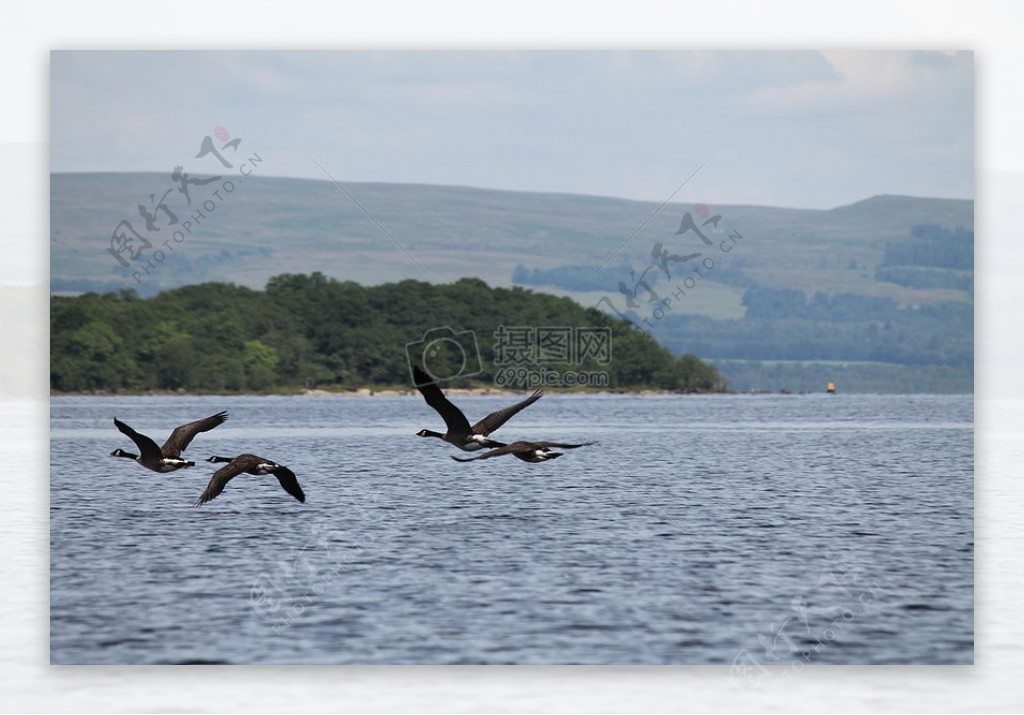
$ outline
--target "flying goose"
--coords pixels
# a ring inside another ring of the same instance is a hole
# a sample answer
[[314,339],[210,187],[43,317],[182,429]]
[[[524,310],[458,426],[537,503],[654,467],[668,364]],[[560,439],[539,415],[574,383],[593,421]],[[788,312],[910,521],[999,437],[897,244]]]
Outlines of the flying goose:
[[594,444],[594,442],[589,442],[578,444],[572,444],[548,442],[535,442],[517,441],[489,451],[477,457],[463,458],[452,456],[454,460],[464,462],[480,460],[510,454],[523,461],[534,463],[550,460],[560,457],[563,453],[552,451],[552,448],[571,449]]
[[267,459],[251,454],[243,454],[233,457],[211,456],[206,461],[213,463],[228,463],[213,474],[206,488],[193,506],[197,507],[219,496],[230,480],[240,474],[264,475],[271,474],[275,475],[282,488],[300,502],[304,504],[305,496],[294,473],[286,467]]
[[223,411],[214,415],[182,425],[175,429],[161,448],[149,437],[139,433],[126,424],[114,417],[114,423],[118,430],[130,438],[138,448],[141,454],[137,455],[118,448],[111,452],[109,456],[131,459],[151,470],[161,473],[169,472],[188,467],[196,466],[194,462],[183,459],[181,454],[198,433],[208,431],[223,423],[228,417],[227,412]]
[[429,406],[438,412],[445,422],[447,429],[445,434],[425,429],[418,431],[417,436],[439,438],[466,451],[474,451],[484,448],[503,448],[506,444],[486,438],[500,427],[513,416],[539,399],[543,394],[543,390],[536,390],[529,398],[488,415],[475,424],[471,426],[463,412],[447,399],[440,388],[433,379],[417,366],[412,366],[415,385]]

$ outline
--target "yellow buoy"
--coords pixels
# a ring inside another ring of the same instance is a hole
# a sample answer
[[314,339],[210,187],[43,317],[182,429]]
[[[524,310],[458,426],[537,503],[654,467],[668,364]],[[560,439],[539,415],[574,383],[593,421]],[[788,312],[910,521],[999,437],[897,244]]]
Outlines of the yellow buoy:
[[827,386],[827,393],[832,394],[836,392],[835,382],[829,382]]

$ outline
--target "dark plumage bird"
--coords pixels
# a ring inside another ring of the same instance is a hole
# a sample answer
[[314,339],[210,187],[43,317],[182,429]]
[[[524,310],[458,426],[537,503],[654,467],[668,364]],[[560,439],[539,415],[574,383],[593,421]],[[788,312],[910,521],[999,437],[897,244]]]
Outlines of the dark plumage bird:
[[175,429],[161,448],[149,437],[139,433],[126,424],[114,417],[114,423],[118,430],[130,438],[141,452],[137,455],[117,448],[109,456],[132,459],[148,469],[162,473],[169,472],[188,467],[196,466],[194,462],[183,459],[180,455],[198,433],[208,431],[223,423],[228,417],[227,412],[223,411],[214,415],[179,426]]
[[535,442],[517,441],[489,451],[477,457],[463,458],[452,456],[454,460],[464,462],[480,460],[510,454],[523,461],[534,463],[559,458],[563,453],[553,451],[552,448],[571,449],[594,444],[594,442],[589,442],[578,444],[572,444],[548,442]]
[[447,399],[440,388],[433,379],[417,366],[413,366],[413,375],[416,386],[428,404],[439,413],[446,423],[447,430],[445,434],[425,429],[418,431],[417,436],[439,438],[466,451],[474,451],[484,448],[501,448],[506,444],[486,438],[516,414],[542,397],[543,391],[538,389],[527,399],[489,414],[471,427],[464,413]]
[[213,474],[206,488],[194,505],[197,507],[217,497],[224,489],[230,480],[242,473],[257,475],[274,475],[284,490],[300,502],[304,503],[305,496],[294,473],[286,467],[267,459],[251,454],[242,454],[233,458],[217,456],[211,456],[206,461],[213,463],[228,463]]

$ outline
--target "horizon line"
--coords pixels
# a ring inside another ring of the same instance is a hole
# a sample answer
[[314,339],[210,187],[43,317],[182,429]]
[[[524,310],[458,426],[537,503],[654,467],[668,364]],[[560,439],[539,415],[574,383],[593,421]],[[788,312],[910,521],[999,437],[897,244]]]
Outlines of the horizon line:
[[[411,181],[382,181],[346,180],[342,183],[357,185],[404,186],[420,186],[437,188],[458,189],[486,192],[566,196],[602,199],[642,204],[660,204],[658,199],[639,199],[601,194],[591,194],[568,191],[550,191],[485,187],[466,184],[440,184]],[[975,197],[922,196],[912,194],[882,193],[872,194],[862,198],[827,208],[806,207],[744,202],[711,202],[718,206],[745,207],[806,211],[829,211],[850,206],[880,197],[906,198],[922,200],[975,202]],[[137,174],[167,174],[165,170],[103,170],[55,171],[51,169],[48,175],[79,175],[102,174],[116,175]],[[326,184],[332,184],[329,180],[309,177],[276,175],[262,175],[246,177],[251,179],[305,181]],[[684,205],[691,202],[668,202],[674,205]],[[204,172],[195,176],[208,176]]]

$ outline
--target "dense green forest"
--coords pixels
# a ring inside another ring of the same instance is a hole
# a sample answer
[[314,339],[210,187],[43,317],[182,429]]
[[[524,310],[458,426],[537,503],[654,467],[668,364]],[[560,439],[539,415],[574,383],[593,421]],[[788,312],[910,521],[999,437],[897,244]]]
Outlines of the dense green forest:
[[[891,391],[970,392],[973,388],[973,231],[921,223],[912,227],[908,236],[885,244],[873,280],[936,293],[921,302],[859,292],[807,290],[754,281],[738,266],[728,281],[722,281],[716,267],[715,279],[745,289],[741,295],[742,317],[718,318],[690,313],[667,313],[663,318],[648,322],[659,342],[677,353],[684,348],[715,364],[737,389],[815,389],[840,375],[854,391]],[[640,325],[644,316],[638,310],[624,314]],[[849,270],[860,270],[854,261]]]
[[[595,267],[588,265],[567,265],[549,269],[528,269],[520,263],[513,271],[511,279],[515,285],[544,286],[555,287],[575,291],[603,291],[614,285],[625,276],[629,276],[629,266],[617,266],[613,268],[603,268],[595,271]],[[653,285],[657,283],[657,275],[651,275],[647,280],[648,284]]]
[[912,239],[908,241],[891,242],[886,245],[881,266],[914,266],[969,270],[974,270],[974,232],[962,228],[950,229],[934,225],[926,224],[912,226],[911,233]]
[[944,301],[918,306],[901,306],[889,298],[849,294],[815,294],[809,298],[797,289],[759,288],[746,290],[742,298],[747,310],[742,319],[718,320],[696,315],[669,315],[655,325],[655,336],[670,349],[686,348],[713,362],[732,383],[746,389],[769,389],[818,390],[829,380],[838,380],[854,391],[971,392],[973,388],[973,302]]
[[973,293],[974,241],[974,232],[962,228],[950,229],[933,225],[915,225],[911,231],[911,240],[886,243],[882,262],[875,272],[873,279],[919,289],[948,289],[965,291]]
[[960,301],[948,301],[913,307],[900,307],[893,299],[852,294],[826,295],[818,292],[808,300],[802,291],[794,289],[760,288],[747,290],[742,298],[747,310],[745,317],[737,320],[715,320],[700,316],[682,315],[666,317],[658,326],[658,336],[669,348],[684,344],[698,354],[718,359],[767,360],[870,361],[910,366],[939,365],[973,369],[973,304]]
[[[654,287],[662,283],[659,272],[648,270],[639,276],[627,266],[595,270],[593,266],[585,265],[568,265],[547,269],[528,269],[522,264],[518,264],[512,273],[511,280],[513,284],[527,286],[550,287],[579,292],[596,291],[606,292],[620,283],[626,284],[641,279],[649,286]],[[722,265],[716,267],[715,280],[725,285],[744,287],[754,286],[755,282],[738,267]]]
[[271,278],[263,291],[225,283],[208,283],[169,290],[144,299],[132,291],[51,298],[51,389],[58,392],[180,390],[199,392],[264,391],[332,387],[348,388],[410,384],[406,347],[411,342],[414,359],[424,354],[421,342],[438,334],[428,332],[448,325],[479,347],[480,361],[467,371],[456,354],[432,353],[433,373],[466,374],[451,385],[491,384],[499,368],[495,363],[495,331],[501,326],[571,326],[610,329],[610,360],[588,357],[577,364],[543,365],[545,371],[606,371],[609,389],[656,388],[693,392],[723,390],[724,382],[714,368],[690,354],[677,358],[647,335],[592,308],[584,308],[572,300],[515,288],[492,288],[478,279],[464,279],[442,286],[411,280],[369,287],[316,274],[284,274]]

